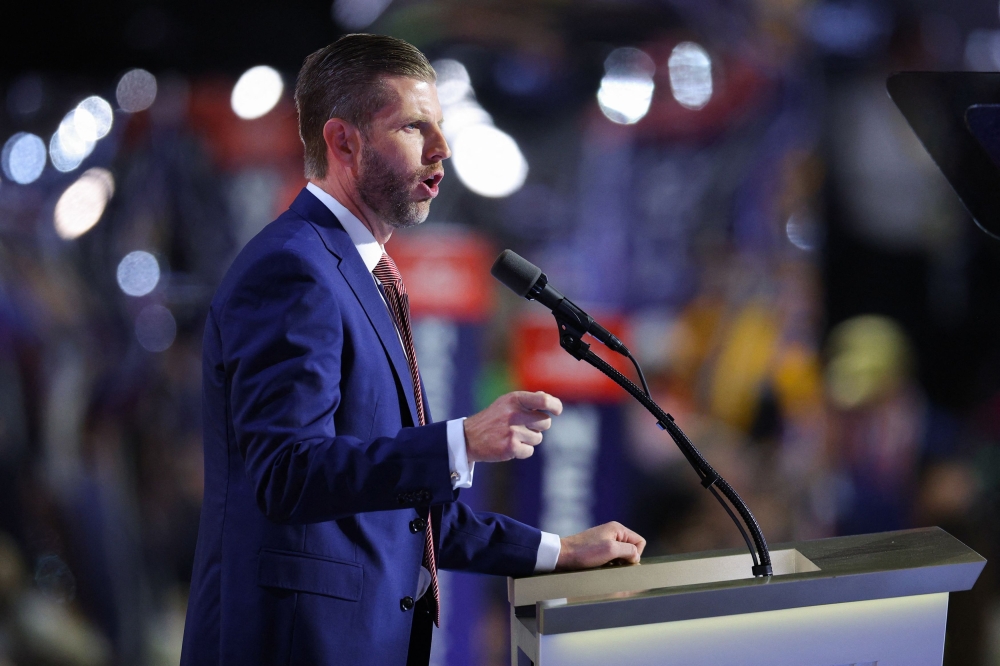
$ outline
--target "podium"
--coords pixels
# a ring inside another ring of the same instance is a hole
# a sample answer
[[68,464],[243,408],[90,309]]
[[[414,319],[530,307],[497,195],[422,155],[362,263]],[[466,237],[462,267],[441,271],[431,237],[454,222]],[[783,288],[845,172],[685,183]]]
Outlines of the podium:
[[641,564],[507,579],[511,612],[512,666],[603,666],[611,664],[685,666],[924,666],[942,664],[949,593],[971,589],[986,563],[984,558],[938,527],[782,544],[772,546],[773,577],[751,578],[751,557],[746,551],[730,550],[643,559]]

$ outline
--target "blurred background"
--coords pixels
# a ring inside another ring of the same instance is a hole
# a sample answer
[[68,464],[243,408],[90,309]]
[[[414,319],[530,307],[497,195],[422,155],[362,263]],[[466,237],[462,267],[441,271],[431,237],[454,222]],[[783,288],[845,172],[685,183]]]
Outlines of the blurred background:
[[[433,414],[439,420],[469,414],[511,388],[549,389],[568,405],[536,457],[480,469],[464,500],[564,535],[615,518],[648,537],[648,555],[742,546],[739,534],[653,420],[594,370],[563,353],[548,313],[503,291],[487,274],[494,256],[508,246],[543,267],[552,282],[623,337],[643,364],[656,397],[753,508],[770,543],[938,524],[992,560],[1000,547],[1000,245],[977,230],[884,91],[893,70],[1000,70],[1000,8],[995,0],[363,0],[110,2],[6,6],[0,60],[0,665],[177,664],[203,487],[200,423],[200,347],[205,314],[216,285],[240,247],[289,204],[304,183],[291,89],[304,56],[350,31],[392,34],[418,45],[434,62],[453,156],[427,224],[395,236],[388,247],[404,274],[414,310],[416,342]],[[509,664],[505,581],[445,573],[442,630],[435,633],[434,664]],[[1000,584],[991,561],[973,591],[951,597],[947,664],[1000,664]]]

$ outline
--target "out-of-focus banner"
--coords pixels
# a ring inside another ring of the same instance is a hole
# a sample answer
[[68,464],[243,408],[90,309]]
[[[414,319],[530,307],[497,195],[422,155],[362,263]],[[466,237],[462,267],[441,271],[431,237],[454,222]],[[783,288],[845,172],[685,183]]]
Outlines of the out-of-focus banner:
[[[531,312],[526,312],[517,320],[512,338],[512,355],[518,386],[526,390],[542,390],[557,396],[564,401],[596,403],[618,403],[627,396],[620,387],[592,366],[574,358],[560,346],[557,326],[552,316],[538,306]],[[588,338],[594,352],[618,370],[628,375],[632,366],[625,358],[612,352],[595,340]],[[611,332],[628,344],[625,321],[622,317],[598,312],[594,317]]]
[[429,225],[416,231],[406,233],[405,241],[390,246],[389,251],[404,278],[409,298],[411,312],[414,317],[441,317],[464,323],[481,322],[488,317],[492,309],[494,284],[489,272],[495,253],[493,246],[479,235],[464,228],[453,225]]

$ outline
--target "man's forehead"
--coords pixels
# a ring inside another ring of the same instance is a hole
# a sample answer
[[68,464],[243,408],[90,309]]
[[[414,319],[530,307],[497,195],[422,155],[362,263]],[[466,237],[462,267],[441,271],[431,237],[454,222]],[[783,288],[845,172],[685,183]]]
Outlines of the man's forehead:
[[392,93],[392,99],[376,113],[375,117],[390,117],[399,113],[412,113],[417,112],[435,115],[440,115],[440,106],[438,101],[435,82],[401,76],[385,76],[382,82]]

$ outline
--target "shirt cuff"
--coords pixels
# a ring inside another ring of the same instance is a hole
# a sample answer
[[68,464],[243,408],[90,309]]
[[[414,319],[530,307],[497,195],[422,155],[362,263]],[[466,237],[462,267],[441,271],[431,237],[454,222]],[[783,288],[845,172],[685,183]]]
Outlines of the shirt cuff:
[[545,532],[543,530],[536,558],[534,573],[547,573],[555,570],[561,550],[561,542],[560,537],[556,534]]
[[464,430],[464,418],[447,421],[447,439],[449,466],[451,473],[452,489],[470,488],[472,484],[475,463],[469,463],[467,455],[467,448]]

